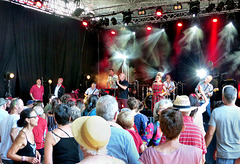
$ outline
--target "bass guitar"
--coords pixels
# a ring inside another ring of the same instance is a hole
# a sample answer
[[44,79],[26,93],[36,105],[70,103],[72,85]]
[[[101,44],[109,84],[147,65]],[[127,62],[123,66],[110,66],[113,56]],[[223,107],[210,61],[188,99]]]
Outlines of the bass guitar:
[[[207,92],[204,92],[207,98],[208,97],[209,98],[207,95],[207,93],[215,92],[219,91],[219,88],[214,88],[214,89]],[[197,90],[196,94],[199,100],[203,100],[203,95],[198,91]]]

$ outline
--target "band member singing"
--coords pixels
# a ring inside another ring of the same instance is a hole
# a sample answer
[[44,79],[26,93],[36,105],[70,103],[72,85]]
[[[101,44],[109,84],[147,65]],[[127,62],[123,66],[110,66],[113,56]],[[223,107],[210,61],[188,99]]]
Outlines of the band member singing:
[[199,93],[198,86],[201,85],[202,89],[202,90],[205,94],[209,101],[209,103],[207,107],[206,108],[207,112],[210,118],[211,114],[210,103],[210,98],[213,94],[213,85],[209,83],[212,81],[213,77],[210,75],[208,75],[205,79],[205,80],[199,82],[195,89],[195,91],[199,99],[200,106],[201,105],[205,103],[204,99],[200,98],[202,97]]
[[166,97],[167,98],[171,98],[169,99],[173,100],[173,97],[175,89],[175,85],[173,81],[171,81],[171,76],[170,75],[166,75],[166,82],[165,80],[164,84],[166,88],[166,95],[165,93]]
[[160,72],[158,72],[156,76],[155,80],[152,86],[153,95],[152,100],[152,109],[154,109],[154,104],[162,99],[164,99],[164,94],[166,93],[166,89],[165,85],[161,82],[162,77]]
[[118,90],[117,100],[118,104],[118,108],[121,109],[124,107],[125,108],[129,107],[127,106],[128,92],[129,83],[128,82],[125,78],[126,78],[126,75],[124,73],[120,73],[119,78],[119,80],[117,80]]

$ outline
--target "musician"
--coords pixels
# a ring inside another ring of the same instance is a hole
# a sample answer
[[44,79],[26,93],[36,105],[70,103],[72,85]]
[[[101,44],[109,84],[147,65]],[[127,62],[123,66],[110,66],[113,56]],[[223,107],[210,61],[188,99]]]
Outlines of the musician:
[[109,74],[107,82],[107,86],[105,87],[110,88],[117,88],[117,84],[116,83],[118,79],[118,77],[115,73],[114,75],[114,70],[113,69],[109,69]]
[[58,97],[60,99],[62,96],[63,95],[65,94],[65,88],[62,84],[63,82],[63,78],[58,78],[57,84],[54,90],[54,96]]
[[96,87],[96,83],[94,81],[91,85],[91,87],[86,90],[84,94],[84,96],[88,98],[89,97],[92,95],[96,95],[99,96],[99,91]]
[[154,107],[155,103],[161,100],[162,99],[164,99],[164,95],[166,92],[166,88],[164,84],[161,80],[162,80],[162,76],[160,72],[158,72],[155,78],[155,80],[152,86],[153,95],[152,98],[152,109],[154,109]]
[[165,80],[164,84],[166,88],[166,94],[167,98],[171,98],[169,99],[173,100],[173,96],[175,89],[175,85],[173,81],[171,81],[171,76],[170,75],[166,75],[166,82]]
[[[128,88],[129,84],[127,80],[125,80],[126,75],[123,73],[122,72],[119,76],[119,78],[120,80],[117,79],[118,91],[117,97],[118,107],[119,109],[126,108],[128,107],[127,103],[128,95]],[[123,104],[123,108],[122,106]]]
[[208,112],[209,118],[211,115],[210,102],[210,98],[213,94],[213,85],[209,83],[212,81],[213,77],[210,75],[208,75],[205,79],[205,80],[199,82],[195,89],[195,91],[199,99],[200,106],[201,105],[205,103],[204,99],[200,98],[202,97],[199,93],[198,86],[200,85],[202,88],[202,90],[205,94],[208,99],[209,103],[207,107],[206,108],[207,114]]

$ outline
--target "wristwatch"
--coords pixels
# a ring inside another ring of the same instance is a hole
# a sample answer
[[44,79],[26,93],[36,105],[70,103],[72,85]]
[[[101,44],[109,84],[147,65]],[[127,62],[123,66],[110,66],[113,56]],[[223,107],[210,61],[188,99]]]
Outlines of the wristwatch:
[[22,161],[26,161],[26,157],[24,156],[22,156]]

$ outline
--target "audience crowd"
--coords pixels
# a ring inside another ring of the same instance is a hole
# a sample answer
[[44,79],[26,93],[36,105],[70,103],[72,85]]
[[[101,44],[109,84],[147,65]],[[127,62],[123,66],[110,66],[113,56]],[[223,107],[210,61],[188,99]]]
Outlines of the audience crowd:
[[45,107],[42,101],[27,101],[26,107],[20,98],[6,99],[0,97],[0,163],[9,164],[18,163],[73,164],[77,163],[96,164],[106,163],[113,164],[136,164],[140,163],[147,164],[155,164],[159,163],[174,164],[198,164],[207,163],[205,156],[207,152],[207,148],[211,142],[214,134],[216,133],[216,151],[212,154],[217,164],[236,164],[240,163],[240,108],[235,105],[237,97],[237,89],[227,84],[222,90],[222,106],[212,110],[208,131],[204,130],[202,114],[204,113],[209,102],[200,86],[198,89],[203,96],[205,103],[200,105],[195,94],[177,96],[173,102],[169,99],[161,99],[154,104],[153,113],[153,120],[141,113],[145,106],[143,103],[134,97],[129,97],[123,109],[119,110],[119,105],[115,97],[108,95],[101,96],[91,95],[85,103],[80,99],[75,99],[66,93],[59,98],[51,94],[49,96],[49,101]]

